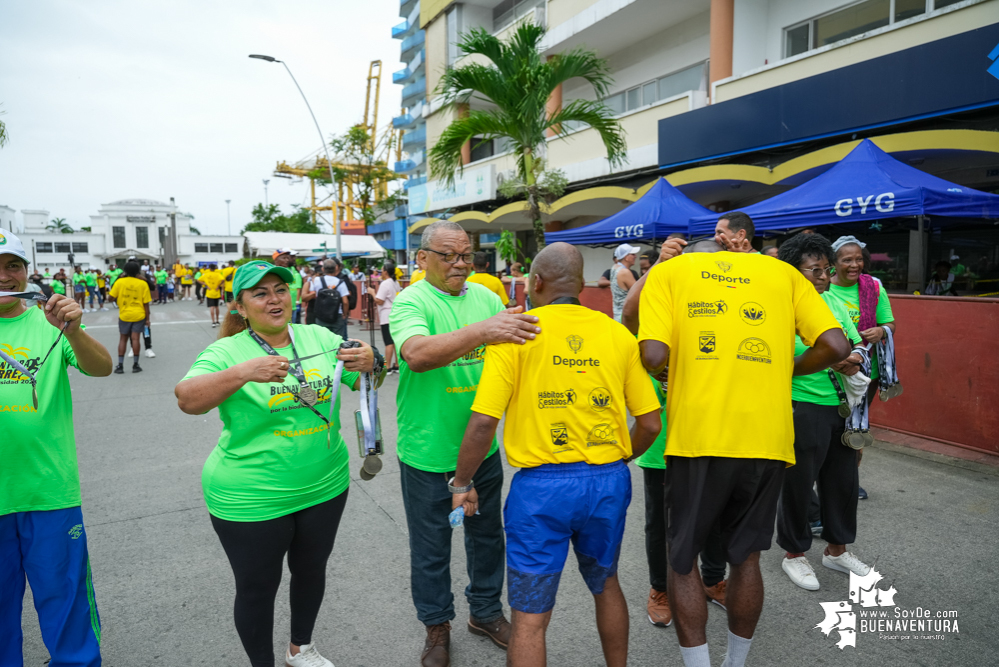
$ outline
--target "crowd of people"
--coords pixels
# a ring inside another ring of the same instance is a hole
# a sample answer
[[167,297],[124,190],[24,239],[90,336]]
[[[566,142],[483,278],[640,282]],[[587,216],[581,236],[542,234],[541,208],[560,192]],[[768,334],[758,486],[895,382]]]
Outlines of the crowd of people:
[[[629,462],[642,468],[649,593],[644,603],[650,624],[676,628],[680,654],[687,667],[711,665],[705,630],[709,602],[726,609],[729,628],[724,667],[745,665],[765,599],[758,561],[777,535],[784,572],[797,587],[816,591],[819,583],[806,556],[816,535],[824,541],[823,567],[864,576],[870,567],[848,548],[856,541],[861,449],[847,443],[843,385],[868,375],[867,405],[877,395],[879,360],[896,329],[884,287],[865,272],[863,242],[802,232],[785,241],[772,257],[752,250],[753,220],[738,212],[722,215],[712,239],[669,238],[654,256],[622,243],[601,283],[613,290],[613,319],[580,304],[584,260],[575,246],[552,243],[534,257],[527,277],[519,265],[500,279],[458,224],[440,220],[423,230],[415,274],[404,289],[392,261],[368,275],[331,257],[317,267],[297,265],[294,251],[280,248],[267,260],[191,271],[182,265],[151,271],[159,300],[180,270],[178,298],[205,301],[220,336],[201,353],[175,389],[179,409],[194,416],[218,409],[223,433],[203,466],[202,483],[207,510],[235,579],[234,624],[251,665],[274,665],[275,602],[285,558],[291,573],[289,642],[281,651],[288,667],[333,665],[319,653],[313,631],[324,595],[326,572],[349,491],[349,456],[341,431],[340,387],[368,394],[397,371],[396,412],[401,491],[409,533],[410,588],[417,619],[427,630],[419,661],[425,667],[448,667],[455,606],[450,567],[453,529],[462,524],[467,558],[467,630],[506,650],[511,666],[547,665],[546,636],[570,545],[595,603],[597,633],[607,665],[627,664],[629,614],[617,571],[632,489]],[[17,625],[16,633],[0,632],[0,665],[20,660],[20,604],[25,582],[49,593],[37,612],[54,664],[99,665],[100,622],[91,581],[80,502],[67,365],[94,377],[121,371],[127,344],[139,358],[139,335],[148,331],[152,289],[139,262],[130,261],[104,286],[119,311],[119,365],[80,326],[84,305],[57,292],[31,308],[28,259],[15,236],[5,231],[0,254],[0,331],[6,344],[28,351],[27,366],[10,365],[0,395],[23,406],[15,415],[14,466],[0,471],[0,581],[21,581],[0,622]],[[360,297],[372,300],[385,354],[362,341],[347,341],[347,323]],[[58,481],[42,471],[32,451],[43,446],[62,461]],[[503,452],[516,471],[505,499],[497,427],[504,417]],[[34,410],[23,394],[34,385],[44,389]],[[38,364],[38,352],[60,345],[60,354]],[[510,621],[500,600],[505,580]],[[529,309],[516,305],[518,283]]]

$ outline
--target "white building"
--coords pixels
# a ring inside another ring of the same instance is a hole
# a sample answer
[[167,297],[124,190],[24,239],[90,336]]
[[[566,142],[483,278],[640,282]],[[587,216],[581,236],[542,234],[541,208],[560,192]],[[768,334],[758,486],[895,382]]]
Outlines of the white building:
[[[102,268],[123,263],[130,255],[156,263],[172,264],[173,258],[164,257],[164,246],[171,222],[170,213],[176,210],[173,205],[149,199],[126,199],[102,205],[97,214],[91,216],[90,231],[77,231],[71,235],[46,230],[50,221],[49,212],[44,210],[22,210],[23,224],[19,230],[15,230],[32,253],[33,265],[42,268],[69,268],[69,254],[73,255],[74,263],[84,268]],[[191,231],[192,216],[176,211],[178,257],[182,263],[204,265],[242,258],[242,236],[202,236]],[[0,222],[5,220],[10,207],[0,207]],[[15,227],[11,214],[10,228]]]

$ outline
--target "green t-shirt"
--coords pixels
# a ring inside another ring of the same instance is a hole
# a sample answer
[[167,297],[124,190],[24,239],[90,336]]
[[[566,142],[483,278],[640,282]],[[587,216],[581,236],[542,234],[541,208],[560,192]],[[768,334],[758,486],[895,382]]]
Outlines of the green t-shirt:
[[299,299],[300,291],[303,285],[302,277],[298,270],[294,266],[289,268],[293,276],[293,280],[289,286],[291,290],[291,302],[293,306],[299,303]]
[[74,285],[81,284],[86,284],[86,279],[84,273],[78,272],[73,274],[72,280]]
[[[859,327],[860,310],[859,305],[859,288],[857,284],[850,287],[843,287],[830,283],[828,290],[822,296],[828,295],[843,304],[855,326]],[[875,313],[877,325],[895,322],[886,290],[879,282],[879,295]],[[871,380],[879,378],[879,371],[877,359],[877,349],[875,345],[871,351],[872,372]]]
[[65,285],[62,280],[56,279],[51,280],[51,287],[54,292],[65,296],[66,290]]
[[93,287],[97,287],[97,276],[92,273],[85,273],[85,281],[88,286]]
[[[485,348],[484,344],[444,367],[420,373],[413,372],[403,358],[400,364],[400,384],[397,392],[398,456],[407,465],[427,472],[450,472],[455,470],[461,442],[471,414],[471,409],[483,367]],[[504,306],[494,294],[482,285],[466,283],[468,289],[464,296],[446,295],[424,280],[402,291],[395,300],[390,317],[390,333],[399,351],[413,335],[428,336],[451,332],[486,319],[504,310]],[[495,437],[489,455],[494,454],[498,447]]]
[[0,348],[37,375],[38,411],[33,408],[30,381],[0,359],[0,421],[3,437],[0,441],[0,516],[17,512],[54,510],[80,506],[81,497],[73,421],[73,404],[67,366],[78,367],[76,357],[65,336],[39,371],[38,366],[60,332],[49,323],[38,307],[31,307],[15,318],[0,318]]
[[[839,406],[838,396],[826,370],[806,376],[796,376],[792,378],[792,400],[827,406]],[[854,323],[842,302],[833,297],[826,291],[821,295],[835,317],[842,327],[847,338],[853,346],[863,341]],[[808,348],[797,335],[795,341],[795,356],[801,355]]]
[[[203,468],[202,484],[205,501],[212,516],[231,521],[263,521],[286,515],[326,501],[343,493],[349,485],[348,452],[340,431],[340,395],[333,411],[331,442],[328,449],[325,422],[293,398],[298,389],[298,383],[290,372],[282,384],[247,383],[218,407],[224,430]],[[184,379],[219,371],[266,354],[245,331],[213,343],[200,354]],[[310,385],[320,397],[315,409],[329,417],[329,393],[337,359],[331,354],[307,360],[303,369]],[[297,353],[302,357],[337,348],[343,339],[322,327],[307,325],[292,325]],[[341,383],[351,388],[358,378],[357,373],[344,372]],[[291,346],[275,350],[282,356],[293,358]]]
[[166,284],[168,274],[166,270],[155,271],[155,278],[157,284]]
[[108,282],[108,286],[113,286],[114,283],[123,272],[122,268],[116,268],[109,271],[105,274]]
[[194,275],[194,279],[195,281],[200,280],[201,276],[202,276],[202,272],[200,270]]
[[[653,469],[665,469],[665,448],[668,434],[667,429],[667,414],[665,410],[661,410],[660,415],[661,416],[662,428],[656,439],[646,452],[635,461],[639,467]],[[650,377],[652,383],[661,406],[665,405],[666,397],[659,382]]]

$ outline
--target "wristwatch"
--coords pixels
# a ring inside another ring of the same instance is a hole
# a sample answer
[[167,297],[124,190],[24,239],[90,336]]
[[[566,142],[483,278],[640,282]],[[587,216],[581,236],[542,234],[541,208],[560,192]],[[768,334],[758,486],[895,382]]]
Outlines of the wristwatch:
[[453,494],[462,494],[470,492],[474,486],[474,481],[470,480],[469,485],[459,487],[453,486],[454,478],[453,476],[447,481],[448,490]]

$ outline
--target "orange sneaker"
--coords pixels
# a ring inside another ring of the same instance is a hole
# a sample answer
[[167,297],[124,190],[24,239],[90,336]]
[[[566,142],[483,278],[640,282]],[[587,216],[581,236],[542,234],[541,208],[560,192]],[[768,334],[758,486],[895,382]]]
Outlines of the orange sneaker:
[[726,609],[725,603],[727,580],[724,580],[711,587],[704,587],[704,590],[709,602],[715,603],[723,609]]
[[658,627],[669,627],[672,623],[672,616],[666,591],[658,591],[652,587],[647,604],[647,615],[651,624]]

